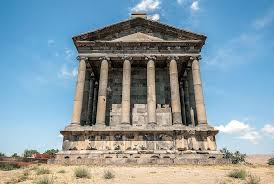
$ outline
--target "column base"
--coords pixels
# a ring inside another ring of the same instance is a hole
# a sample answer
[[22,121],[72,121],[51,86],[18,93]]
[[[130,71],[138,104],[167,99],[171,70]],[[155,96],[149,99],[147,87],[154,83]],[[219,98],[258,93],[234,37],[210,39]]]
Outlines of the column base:
[[173,125],[178,124],[182,124],[181,112],[173,112],[172,115],[173,121]]

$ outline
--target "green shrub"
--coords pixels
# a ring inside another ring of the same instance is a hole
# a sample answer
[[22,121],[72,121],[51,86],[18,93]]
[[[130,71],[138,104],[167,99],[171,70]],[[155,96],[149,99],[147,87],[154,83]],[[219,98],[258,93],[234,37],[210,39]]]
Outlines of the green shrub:
[[15,153],[10,156],[12,157],[18,157],[20,156],[16,153]]
[[260,177],[255,176],[251,175],[248,175],[247,179],[245,184],[259,184],[260,182]]
[[5,157],[6,155],[4,153],[0,152],[0,157]]
[[33,183],[38,184],[53,184],[53,178],[47,177],[49,176],[46,176],[39,178]]
[[89,178],[90,177],[90,173],[89,173],[88,169],[87,169],[83,167],[77,167],[74,171],[75,176],[78,178]]
[[106,170],[108,171],[105,171],[103,176],[105,180],[106,179],[111,179],[115,177],[115,176],[110,170]]
[[274,165],[274,157],[273,157],[268,160],[268,165]]
[[46,168],[37,168],[36,170],[36,174],[39,175],[46,174],[50,174],[50,170]]
[[240,179],[245,179],[247,175],[247,172],[246,171],[241,169],[242,170],[237,169],[235,170],[234,170],[230,172],[229,172],[228,176],[233,178]]
[[243,154],[238,151],[237,151],[234,153],[230,152],[228,149],[224,148],[220,151],[223,153],[224,153],[224,157],[227,159],[231,160],[231,163],[234,164],[244,163],[245,162],[246,154]]
[[62,169],[57,172],[59,173],[63,173],[67,172],[63,169]]
[[36,150],[30,149],[31,150],[26,149],[25,151],[24,149],[24,155],[23,153],[24,157],[32,157],[33,154],[40,153]]
[[4,171],[8,171],[20,168],[20,166],[16,164],[12,163],[0,163],[0,170]]
[[51,149],[46,151],[43,153],[48,154],[53,156],[57,153],[58,153],[59,150],[57,149]]

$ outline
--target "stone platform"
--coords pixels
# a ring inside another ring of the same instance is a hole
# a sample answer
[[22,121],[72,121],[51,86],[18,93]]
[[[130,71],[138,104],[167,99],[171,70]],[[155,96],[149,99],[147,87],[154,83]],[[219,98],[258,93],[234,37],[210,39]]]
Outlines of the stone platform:
[[107,126],[103,127],[99,126],[89,126],[69,125],[61,132],[63,136],[63,150],[58,153],[54,162],[59,164],[63,163],[70,164],[152,164],[215,164],[228,163],[223,157],[223,154],[216,150],[215,135],[219,132],[209,125],[203,126],[195,126],[195,127],[179,125],[175,126],[157,126],[149,125],[140,127],[124,126]]
[[138,151],[137,150],[121,152],[122,151],[108,151],[86,150],[80,151],[62,151],[58,153],[53,163],[59,164],[86,165],[121,165],[136,164],[140,165],[159,164],[179,164],[200,164],[204,165],[213,164],[225,164],[230,162],[223,158],[223,154],[217,151],[193,151],[189,150],[185,151],[146,151],[142,150]]

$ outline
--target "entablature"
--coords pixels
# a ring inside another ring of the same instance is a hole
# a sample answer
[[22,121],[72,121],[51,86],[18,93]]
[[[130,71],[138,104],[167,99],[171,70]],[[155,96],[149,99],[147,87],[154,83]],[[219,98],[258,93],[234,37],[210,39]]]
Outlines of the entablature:
[[188,40],[186,41],[165,41],[143,42],[122,42],[100,41],[95,41],[97,42],[89,41],[78,41],[76,42],[77,48],[79,53],[102,53],[100,52],[109,53],[149,53],[155,54],[162,53],[199,53],[201,50],[202,46],[205,42],[198,40]]

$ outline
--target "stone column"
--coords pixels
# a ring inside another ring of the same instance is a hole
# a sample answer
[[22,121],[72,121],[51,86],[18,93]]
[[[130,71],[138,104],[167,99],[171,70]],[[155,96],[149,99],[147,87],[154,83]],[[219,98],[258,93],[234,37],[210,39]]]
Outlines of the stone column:
[[181,103],[182,118],[182,120],[184,125],[187,125],[186,116],[186,111],[185,102],[184,97],[185,99],[185,94],[183,84],[183,80],[181,80],[180,83],[180,93],[181,97],[180,95]]
[[129,60],[127,59],[125,59],[123,65],[123,73],[122,90],[122,101],[121,118],[121,123],[126,125],[130,125],[130,95],[131,77],[131,64]]
[[81,116],[83,100],[84,89],[86,70],[86,58],[80,58],[78,70],[78,76],[77,81],[75,94],[74,99],[73,109],[72,118],[72,122],[70,123],[80,125]]
[[[190,68],[188,68],[187,77],[188,83],[189,99],[190,111],[191,109],[190,114],[190,121],[191,125],[195,126],[197,121],[196,107],[195,96],[193,81],[193,76],[192,69]],[[190,62],[190,66],[191,68],[191,64]]]
[[147,68],[147,110],[148,124],[156,124],[156,89],[155,84],[156,86],[155,75],[155,64],[153,58],[146,58],[148,59]]
[[101,62],[100,74],[99,85],[98,99],[97,108],[96,122],[96,126],[105,126],[106,105],[107,90],[108,80],[108,60],[105,58],[103,58]]
[[184,97],[185,104],[186,114],[186,125],[190,124],[191,120],[190,109],[190,104],[189,91],[188,82],[186,78],[184,78],[183,86],[185,94]]
[[89,86],[90,90],[89,88],[88,108],[87,121],[89,125],[92,125],[92,119],[93,113],[92,115],[93,111],[93,106],[94,96],[94,92],[95,78],[93,72],[92,72],[90,76],[90,84]]
[[97,105],[98,99],[98,83],[96,80],[94,88],[93,103],[92,107],[93,105],[92,112],[92,117],[91,121],[94,126],[96,122]]
[[81,121],[81,125],[87,125],[88,123],[88,107],[89,97],[90,85],[89,87],[90,83],[90,71],[87,70],[85,76],[85,80],[84,89],[83,98],[82,102],[83,100],[82,107],[81,118],[80,123]]
[[196,106],[197,120],[199,125],[203,124],[207,124],[207,120],[205,108],[204,101],[203,93],[202,89],[202,85],[200,73],[200,68],[198,58],[193,58],[192,67],[193,82],[194,88],[195,98]]
[[169,66],[170,81],[171,99],[171,104],[172,114],[173,124],[182,124],[181,106],[180,99],[179,85],[178,78],[178,74],[177,63],[175,59],[173,57],[170,61]]

